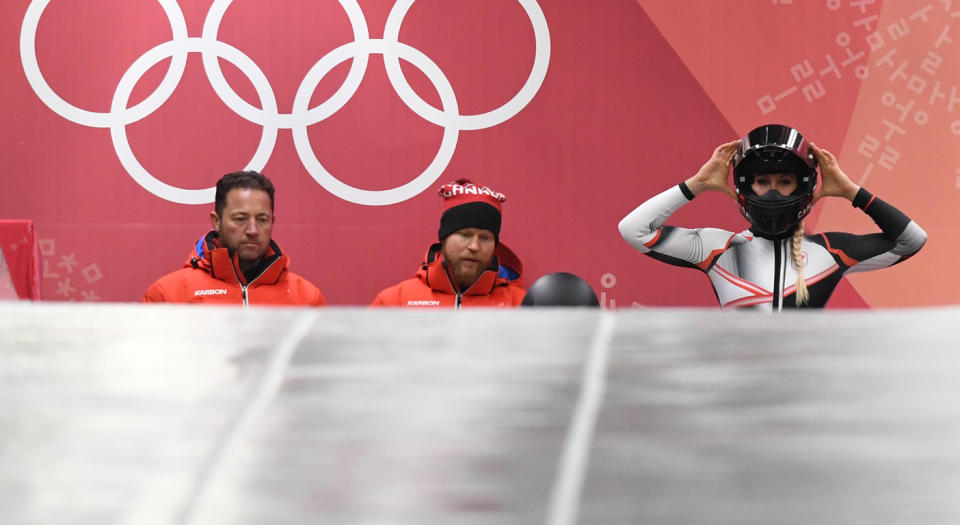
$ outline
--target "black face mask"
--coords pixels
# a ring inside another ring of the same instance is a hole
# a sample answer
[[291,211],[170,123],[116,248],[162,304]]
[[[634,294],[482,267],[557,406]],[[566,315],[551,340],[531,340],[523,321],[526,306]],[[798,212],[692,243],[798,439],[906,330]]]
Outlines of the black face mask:
[[752,194],[740,196],[740,211],[752,224],[752,231],[762,238],[778,239],[790,236],[798,223],[809,211],[812,197],[808,194],[784,196],[772,188],[762,196]]

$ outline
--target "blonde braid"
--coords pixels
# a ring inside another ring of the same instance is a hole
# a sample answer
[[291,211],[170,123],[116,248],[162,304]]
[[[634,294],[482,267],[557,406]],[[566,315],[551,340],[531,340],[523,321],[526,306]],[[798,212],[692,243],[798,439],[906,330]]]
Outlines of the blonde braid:
[[802,266],[803,260],[802,242],[805,230],[803,221],[799,221],[792,237],[792,257],[797,272],[795,298],[797,307],[801,306],[807,302],[809,298],[809,293],[804,279]]

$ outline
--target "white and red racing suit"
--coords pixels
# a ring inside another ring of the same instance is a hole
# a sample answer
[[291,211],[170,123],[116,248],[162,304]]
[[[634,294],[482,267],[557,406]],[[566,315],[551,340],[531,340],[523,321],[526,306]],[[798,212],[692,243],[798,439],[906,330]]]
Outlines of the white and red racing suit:
[[[750,308],[768,311],[779,311],[785,308],[796,308],[795,287],[797,270],[794,262],[791,237],[773,240],[757,236],[749,230],[736,233],[714,228],[688,229],[663,225],[670,216],[695,197],[685,185],[681,183],[647,200],[621,220],[619,229],[624,239],[637,250],[654,258],[675,265],[700,269],[708,275],[721,308]],[[863,210],[880,228],[882,233],[860,235],[838,232],[804,235],[802,242],[802,269],[810,300],[802,307],[822,308],[844,274],[885,268],[903,261],[919,251],[926,241],[926,232],[902,212],[861,188],[852,202],[854,206]]]

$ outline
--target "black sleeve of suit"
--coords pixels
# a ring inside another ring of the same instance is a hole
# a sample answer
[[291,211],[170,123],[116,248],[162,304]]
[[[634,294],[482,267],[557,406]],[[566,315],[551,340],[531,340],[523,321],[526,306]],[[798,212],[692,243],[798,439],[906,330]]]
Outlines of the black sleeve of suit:
[[861,187],[852,203],[854,207],[862,209],[880,228],[885,238],[891,241],[896,241],[900,235],[911,221],[905,214],[891,205],[873,195],[868,191]]

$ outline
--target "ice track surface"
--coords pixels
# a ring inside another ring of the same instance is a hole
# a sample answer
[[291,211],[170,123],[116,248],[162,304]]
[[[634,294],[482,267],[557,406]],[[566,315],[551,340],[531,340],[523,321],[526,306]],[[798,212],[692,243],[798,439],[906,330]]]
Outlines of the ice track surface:
[[434,524],[494,525],[627,524],[957,524],[960,513],[960,308],[834,312],[774,315],[686,309],[453,311],[250,309],[171,306],[0,303],[0,523],[57,525]]

